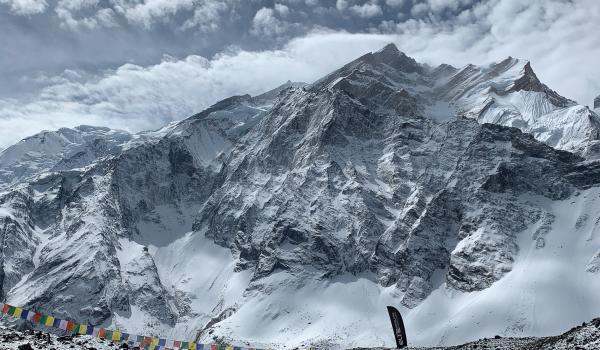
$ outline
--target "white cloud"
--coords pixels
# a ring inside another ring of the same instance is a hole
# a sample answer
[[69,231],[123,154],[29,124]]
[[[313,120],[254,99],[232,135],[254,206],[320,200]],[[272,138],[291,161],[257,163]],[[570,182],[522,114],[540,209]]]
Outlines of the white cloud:
[[264,7],[257,11],[252,21],[252,26],[250,33],[256,36],[260,36],[264,39],[266,37],[275,40],[280,40],[290,34],[296,29],[301,28],[301,24],[297,23],[292,23],[279,18],[277,15],[284,16],[290,12],[286,5],[280,5],[273,8]]
[[7,5],[12,13],[19,15],[23,15],[28,16],[43,13],[46,9],[48,5],[45,0],[0,0],[0,4]]
[[283,17],[287,17],[288,16],[290,12],[289,7],[283,4],[276,3],[274,6],[275,11],[281,16]]
[[426,3],[417,3],[412,7],[411,11],[411,15],[414,17],[421,17],[430,11],[430,6]]
[[[95,29],[99,27],[113,27],[117,26],[116,18],[116,14],[114,10],[110,8],[99,8],[99,0],[59,0],[55,8],[55,12],[58,18],[60,19],[62,27],[73,30],[82,29]],[[84,16],[78,16],[79,13],[88,13]]]
[[193,17],[185,22],[182,28],[185,29],[197,28],[203,32],[216,32],[219,28],[219,23],[221,19],[221,14],[227,10],[228,6],[226,2],[220,0],[212,1],[207,0],[195,7]]
[[452,12],[456,11],[460,8],[467,5],[471,5],[473,2],[473,0],[427,0],[428,6],[431,11],[436,14],[440,14],[447,10]]
[[228,9],[231,1],[219,0],[143,0],[139,1],[123,0],[113,0],[109,2],[102,2],[98,0],[59,0],[56,5],[55,11],[64,28],[77,29],[81,28],[94,29],[98,27],[114,27],[117,23],[117,17],[122,18],[132,24],[148,28],[157,23],[165,23],[173,21],[176,14],[186,12],[183,16],[184,20],[175,22],[179,23],[183,22],[180,27],[185,30],[194,28],[204,32],[213,32],[219,29],[219,24],[222,14]]
[[336,8],[341,11],[346,10],[349,6],[348,0],[337,0],[336,3]]
[[365,3],[367,4],[359,5],[354,5],[350,7],[350,11],[362,18],[371,18],[382,15],[383,13],[382,9],[381,8],[378,4],[374,3]]
[[[194,8],[195,0],[144,0],[140,1],[122,0],[112,0],[114,10],[122,15],[131,22],[149,27],[156,22],[162,21],[174,15],[178,12],[184,10],[190,10]],[[68,0],[71,1],[81,1],[79,0]]]

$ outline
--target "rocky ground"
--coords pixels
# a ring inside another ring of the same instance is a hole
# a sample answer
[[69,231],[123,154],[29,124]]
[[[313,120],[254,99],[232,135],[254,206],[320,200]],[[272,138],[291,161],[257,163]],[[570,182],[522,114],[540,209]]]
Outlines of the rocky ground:
[[103,339],[95,338],[88,336],[75,335],[71,336],[58,336],[53,334],[37,331],[25,330],[27,331],[19,331],[5,327],[0,327],[0,349],[5,350],[9,349],[20,350],[45,349],[56,350],[76,349],[79,350],[97,350],[118,349],[122,346],[125,347],[125,345],[117,344]]
[[[473,349],[520,350],[585,350],[600,349],[600,317],[557,336],[538,338],[505,338],[497,337],[489,339],[482,339],[459,346],[428,348],[408,348],[408,350],[469,350]],[[71,336],[62,336],[36,331],[20,331],[5,327],[0,327],[0,350],[12,349],[17,350],[47,349],[56,350],[76,349],[87,350],[122,349],[128,346],[88,336],[75,335]],[[364,348],[352,350],[368,350]],[[371,350],[385,350],[381,348]]]
[[509,350],[583,350],[600,349],[600,318],[596,318],[590,322],[584,323],[580,326],[575,327],[568,331],[560,335],[540,338],[531,337],[525,338],[503,338],[498,336],[490,339],[482,339],[458,346],[429,348],[415,348],[411,347],[407,350],[469,350],[474,349]]

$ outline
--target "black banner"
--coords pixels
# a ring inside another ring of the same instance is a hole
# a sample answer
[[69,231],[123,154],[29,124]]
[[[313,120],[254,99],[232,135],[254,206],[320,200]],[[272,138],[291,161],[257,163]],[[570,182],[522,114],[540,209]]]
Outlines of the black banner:
[[407,341],[405,329],[404,324],[399,311],[395,308],[391,306],[387,306],[388,311],[395,337],[397,348],[403,348],[407,346]]

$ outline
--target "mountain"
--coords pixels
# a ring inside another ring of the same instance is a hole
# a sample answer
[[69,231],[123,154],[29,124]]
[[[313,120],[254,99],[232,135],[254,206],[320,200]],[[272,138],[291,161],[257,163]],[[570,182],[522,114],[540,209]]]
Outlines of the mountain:
[[[561,96],[539,81],[529,62],[509,57],[503,61],[482,67],[468,65],[460,69],[444,64],[434,68],[421,65],[402,53],[393,44],[387,46],[380,52],[366,55],[349,64],[325,78],[320,84],[347,84],[348,78],[356,83],[341,88],[351,93],[357,93],[364,85],[373,90],[385,87],[398,93],[403,91],[406,95],[415,100],[414,106],[419,114],[442,121],[451,116],[458,115],[478,120],[481,123],[490,123],[518,128],[522,131],[531,134],[539,140],[555,148],[569,151],[592,158],[596,157],[600,126],[600,120],[597,114],[588,108]],[[386,102],[378,98],[374,103],[393,103],[392,99]],[[363,90],[369,96],[373,91]]]
[[156,131],[132,135],[106,130],[95,135],[111,146],[98,153],[85,142],[73,142],[88,153],[74,166],[57,166],[72,158],[71,145],[53,147],[40,165],[31,155],[41,151],[35,143],[11,147],[0,155],[7,173],[0,197],[2,295],[7,302],[86,322],[125,329],[133,333],[193,338],[199,330],[201,339],[279,348],[380,346],[393,345],[385,305],[400,305],[411,343],[421,345],[450,345],[485,337],[557,334],[600,313],[600,238],[599,234],[600,164],[596,159],[598,114],[563,97],[541,83],[528,62],[511,58],[483,67],[426,66],[390,46],[363,56],[311,84],[290,83],[259,96],[232,96],[191,117]]
[[600,95],[598,96],[594,99],[594,108],[597,112],[597,114],[599,110],[600,112]]
[[88,126],[80,126],[73,129],[67,128],[62,128],[56,131],[45,131],[27,138],[4,150],[0,155],[0,186],[5,186],[27,180],[36,174],[53,171],[63,171],[87,166],[94,162],[97,158],[118,152],[122,144],[132,139],[132,135],[124,131],[112,130],[108,128]]

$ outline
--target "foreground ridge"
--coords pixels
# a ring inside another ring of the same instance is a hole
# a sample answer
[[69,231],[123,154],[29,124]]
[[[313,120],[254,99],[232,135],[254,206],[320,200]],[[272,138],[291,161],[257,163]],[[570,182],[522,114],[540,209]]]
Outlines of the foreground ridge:
[[[407,350],[465,350],[482,349],[505,350],[592,350],[600,349],[600,317],[588,322],[584,323],[580,326],[575,327],[561,335],[544,337],[508,338],[497,336],[493,338],[487,338],[467,343],[462,345],[446,347],[433,347],[429,348],[421,347],[408,347]],[[352,350],[382,350],[388,348],[355,348]]]
[[[586,350],[592,350],[600,348],[600,317],[585,323],[557,336],[544,337],[538,338],[533,337],[523,338],[507,338],[497,337],[489,339],[483,339],[457,346],[428,348],[422,347],[410,347],[406,350],[462,350],[483,349],[506,350],[569,350],[573,349]],[[66,335],[61,336],[51,333],[29,330],[22,331],[2,326],[0,330],[0,337],[3,349],[19,350],[42,349],[69,350],[88,350],[92,349],[103,350],[109,350],[128,348],[136,349],[145,348],[137,345],[131,345],[117,341],[78,334]],[[243,348],[223,345],[214,345],[203,349],[212,350],[247,349]],[[391,348],[352,348],[352,350],[385,350]],[[310,347],[315,350],[319,347]]]
[[130,334],[117,329],[106,329],[102,327],[78,323],[71,320],[62,320],[53,316],[14,306],[8,304],[4,304],[2,310],[2,314],[13,317],[16,320],[29,321],[24,325],[28,326],[41,327],[70,335],[86,335],[116,343],[126,344],[129,347],[134,347],[152,350],[218,350],[222,348],[237,350],[261,350],[261,349],[253,347],[197,343],[199,342],[180,340],[173,340],[151,335],[142,335]]

